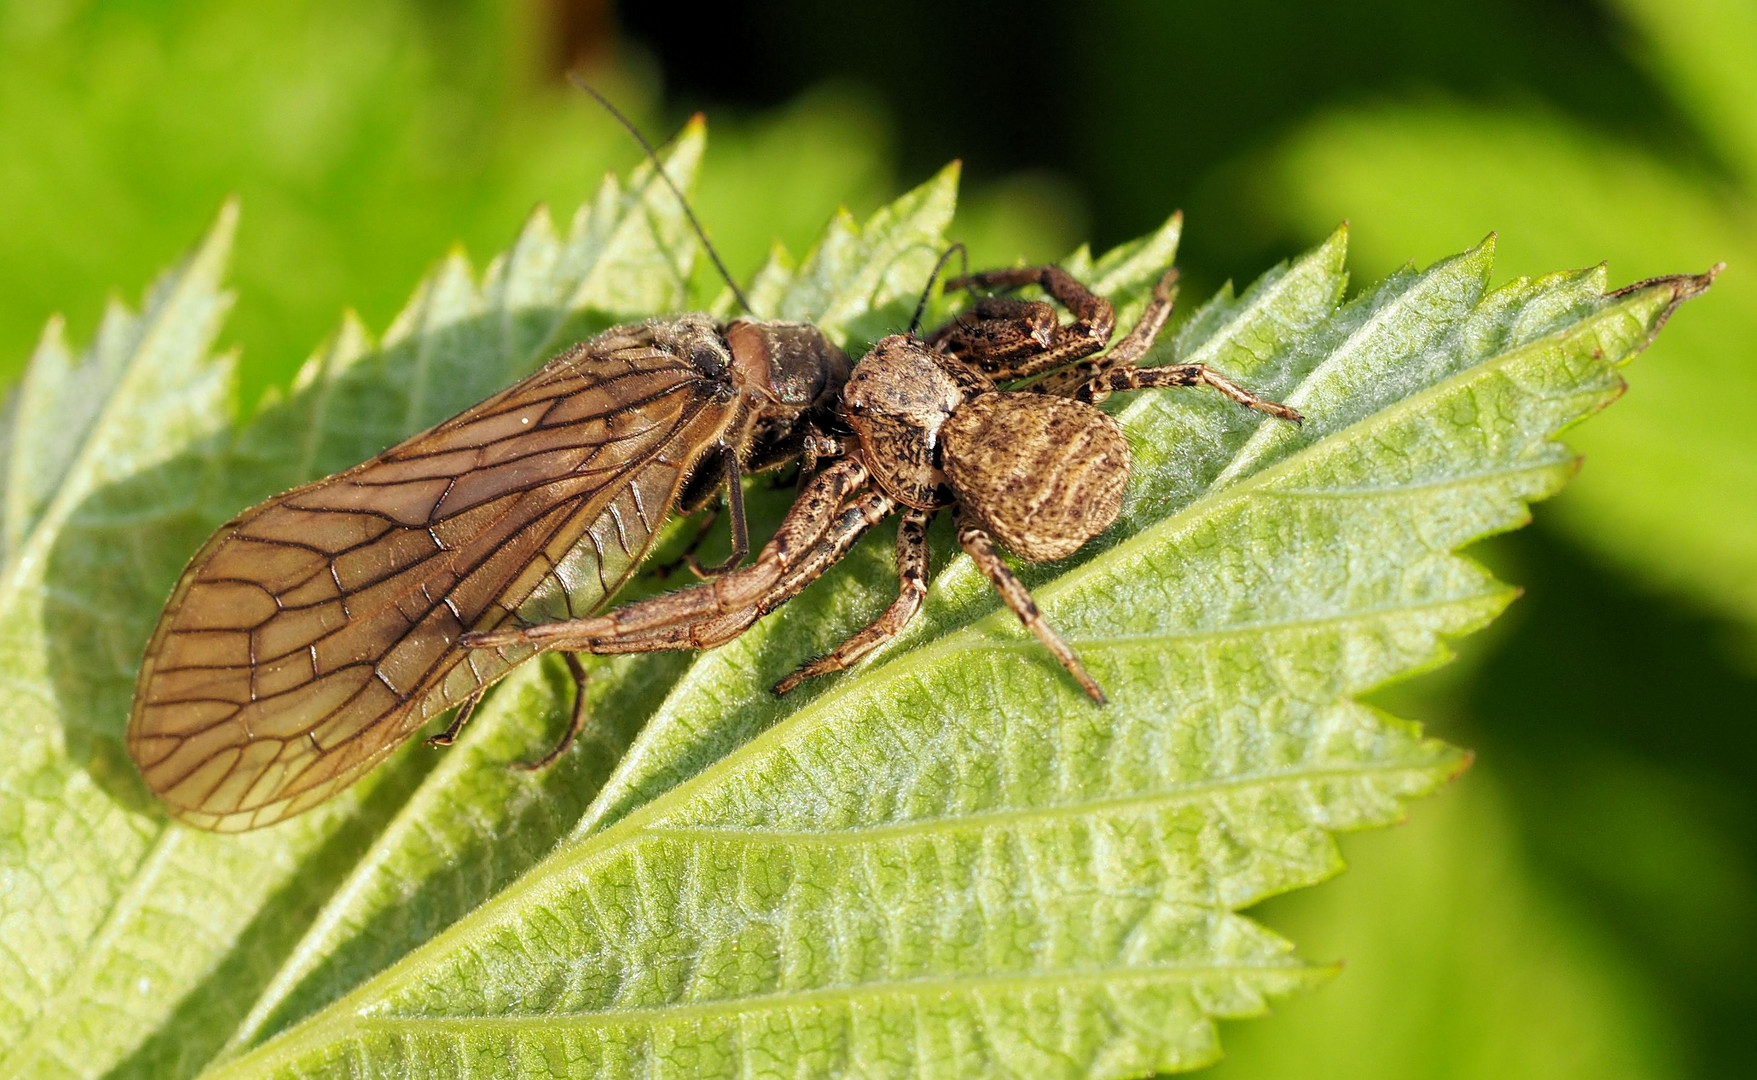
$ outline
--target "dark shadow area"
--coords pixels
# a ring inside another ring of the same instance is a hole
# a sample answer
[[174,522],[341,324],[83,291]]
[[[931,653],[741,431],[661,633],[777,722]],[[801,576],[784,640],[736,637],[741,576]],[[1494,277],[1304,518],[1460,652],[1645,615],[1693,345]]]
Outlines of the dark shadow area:
[[[868,86],[901,121],[898,162],[904,175],[923,174],[956,157],[965,160],[972,183],[1017,170],[1048,169],[1073,179],[1090,200],[1095,249],[1151,230],[1219,163],[1265,145],[1316,114],[1337,106],[1416,93],[1491,102],[1539,102],[1590,124],[1658,144],[1671,155],[1707,156],[1695,134],[1624,46],[1626,35],[1601,5],[1587,0],[1447,0],[1417,5],[1378,0],[1349,4],[1260,0],[1215,4],[1114,0],[1075,5],[1045,0],[951,5],[915,0],[879,5],[823,5],[804,0],[732,0],[678,16],[663,5],[618,3],[621,31],[657,59],[669,98],[682,109],[769,108],[829,79]],[[1236,232],[1192,217],[1183,261],[1209,281],[1251,276],[1296,247],[1300,238],[1262,237],[1261,249],[1239,250]],[[597,0],[547,0],[558,28],[603,26],[565,14]]]
[[1504,781],[1536,872],[1556,880],[1558,894],[1599,922],[1673,1013],[1698,1076],[1757,1075],[1757,1048],[1746,1034],[1757,1010],[1757,838],[1749,826],[1757,817],[1757,675],[1732,663],[1733,626],[1656,593],[1541,525],[1496,541],[1526,595],[1506,616],[1512,625],[1476,668],[1460,699],[1470,730],[1438,733],[1473,744]]

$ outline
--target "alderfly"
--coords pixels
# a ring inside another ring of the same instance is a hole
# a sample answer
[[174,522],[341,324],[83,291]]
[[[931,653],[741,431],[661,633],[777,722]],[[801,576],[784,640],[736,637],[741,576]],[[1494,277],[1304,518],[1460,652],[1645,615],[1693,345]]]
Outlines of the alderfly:
[[[734,565],[748,550],[740,475],[835,447],[827,433],[851,365],[847,356],[812,324],[686,314],[618,327],[560,353],[522,382],[358,466],[272,498],[223,525],[192,559],[166,604],[139,671],[126,745],[150,787],[184,821],[225,832],[260,827],[310,808],[347,786],[441,712],[460,706],[457,720],[435,742],[449,742],[485,689],[537,648],[469,649],[458,642],[463,633],[579,617],[596,609],[635,572],[672,507],[704,504],[723,486],[730,511]],[[635,134],[662,180],[683,200],[644,137],[588,87]],[[710,255],[741,303],[745,300],[710,247]],[[570,739],[583,718],[577,703]]]

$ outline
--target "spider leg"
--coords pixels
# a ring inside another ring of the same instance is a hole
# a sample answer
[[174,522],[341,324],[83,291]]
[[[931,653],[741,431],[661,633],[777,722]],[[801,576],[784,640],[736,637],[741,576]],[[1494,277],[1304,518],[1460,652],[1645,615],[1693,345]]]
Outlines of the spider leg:
[[839,461],[814,477],[755,561],[707,583],[632,603],[594,617],[465,633],[459,643],[472,648],[527,644],[570,651],[628,651],[593,648],[591,642],[606,642],[666,627],[706,622],[757,603],[777,585],[801,558],[806,557],[837,521],[837,513],[853,491],[867,483],[868,469],[857,455]]
[[[1013,288],[1037,284],[1072,313],[1076,321],[1066,326],[1038,327],[1026,303],[1014,309],[988,307],[996,315],[1011,313],[1014,328],[1010,331],[996,324],[1007,320],[999,318],[983,318],[984,306],[978,305],[975,319],[954,320],[940,346],[1000,380],[1024,378],[1064,366],[1102,350],[1110,341],[1115,325],[1115,311],[1109,301],[1091,292],[1070,273],[1051,265],[987,271],[948,281],[947,291],[963,287]],[[1047,329],[1049,341],[1042,341],[1040,330]]]
[[1133,365],[1149,351],[1172,313],[1175,304],[1178,270],[1169,267],[1156,284],[1151,297],[1140,317],[1125,337],[1106,353],[1055,372],[1029,388],[1038,392],[1059,395],[1074,394],[1101,373],[1115,368]]
[[874,649],[900,632],[918,613],[927,587],[929,554],[926,537],[927,528],[935,511],[911,509],[905,513],[899,526],[896,548],[896,561],[899,580],[898,595],[879,617],[863,629],[846,639],[831,652],[802,666],[777,684],[773,690],[784,695],[807,679],[848,668]]
[[[739,636],[760,618],[778,608],[816,580],[847,553],[865,532],[895,509],[894,502],[880,491],[867,490],[845,504],[829,532],[778,580],[767,594],[740,608],[712,614],[698,619],[660,625],[598,638],[573,638],[555,647],[571,650],[603,654],[713,648]],[[696,590],[712,589],[711,584],[691,587]]]
[[1142,369],[1131,366],[1119,367],[1096,375],[1076,392],[1075,397],[1092,402],[1100,401],[1113,392],[1206,384],[1242,405],[1278,418],[1296,423],[1304,421],[1302,415],[1289,406],[1260,397],[1247,390],[1223,375],[1201,364],[1183,364]]
[[819,544],[787,574],[771,593],[756,604],[759,617],[775,610],[801,591],[844,557],[861,536],[895,510],[896,502],[874,486],[857,495],[845,504],[837,524]]
[[1044,644],[1094,701],[1101,705],[1107,703],[1107,697],[1099,685],[1086,671],[1075,653],[1044,620],[1029,592],[1004,561],[985,530],[965,523],[959,514],[958,541],[995,588],[1007,605],[1030,631]]

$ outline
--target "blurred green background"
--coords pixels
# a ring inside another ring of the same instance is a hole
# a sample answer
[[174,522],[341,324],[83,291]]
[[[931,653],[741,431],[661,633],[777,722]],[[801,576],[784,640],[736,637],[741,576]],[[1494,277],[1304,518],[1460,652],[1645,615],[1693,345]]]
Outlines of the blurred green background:
[[244,396],[286,380],[350,306],[381,329],[449,241],[479,255],[500,249],[538,201],[569,214],[605,169],[629,166],[637,150],[561,77],[578,66],[658,135],[705,109],[713,138],[696,206],[737,273],[749,272],[777,238],[800,251],[840,202],[862,212],[958,156],[968,181],[958,231],[983,262],[1052,258],[1086,237],[1102,247],[1144,231],[1184,207],[1186,298],[1252,276],[1350,219],[1356,281],[1461,249],[1499,229],[1501,278],[1609,260],[1615,281],[1730,264],[1714,292],[1685,311],[1634,369],[1628,398],[1575,434],[1588,462],[1579,480],[1526,530],[1477,549],[1527,595],[1447,669],[1381,693],[1382,704],[1479,753],[1476,767],[1400,829],[1347,839],[1348,875],[1257,909],[1312,957],[1348,960],[1332,987],[1227,1030],[1227,1077],[1720,1077],[1757,1075],[1757,807],[1757,287],[1757,5],[1745,0],[1459,0],[1196,4],[1161,0],[833,6],[801,0],[727,0],[693,22],[667,6],[542,0],[0,0],[0,379],[14,380],[48,317],[61,312],[84,341],[113,291],[132,295],[199,234],[228,193],[244,199],[229,339],[243,350]]

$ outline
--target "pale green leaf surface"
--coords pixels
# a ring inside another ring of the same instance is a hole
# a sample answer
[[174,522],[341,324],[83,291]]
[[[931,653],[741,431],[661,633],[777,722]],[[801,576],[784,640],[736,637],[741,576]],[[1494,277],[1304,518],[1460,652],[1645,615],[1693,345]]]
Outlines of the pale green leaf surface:
[[921,186],[875,213],[863,227],[844,211],[838,214],[796,270],[784,251],[776,251],[758,273],[750,298],[756,313],[765,317],[813,321],[835,341],[851,347],[862,346],[903,327],[942,247],[955,207],[959,168],[954,163]]
[[1575,443],[1589,464],[1551,515],[1574,538],[1649,581],[1674,589],[1749,623],[1757,616],[1757,431],[1757,282],[1757,218],[1751,201],[1729,198],[1644,152],[1584,133],[1550,116],[1428,106],[1386,108],[1333,115],[1307,128],[1277,151],[1273,169],[1263,169],[1259,206],[1304,231],[1327,227],[1346,212],[1362,222],[1355,249],[1363,269],[1382,273],[1408,254],[1441,252],[1461,230],[1502,229],[1501,263],[1516,273],[1607,258],[1619,276],[1640,277],[1681,265],[1729,264],[1713,299],[1667,335],[1635,394],[1602,420],[1580,431]]
[[[221,838],[161,823],[118,748],[138,648],[182,558],[218,520],[266,493],[351,463],[485,395],[576,335],[684,302],[695,246],[670,197],[640,178],[607,184],[562,240],[540,213],[478,286],[461,257],[444,260],[378,344],[351,319],[291,388],[230,433],[229,364],[204,358],[226,304],[217,284],[232,220],[78,362],[51,337],[58,367],[20,397],[11,444],[63,475],[53,495],[9,496],[7,525],[22,532],[0,588],[11,757],[0,765],[4,1075],[192,1075],[219,1054],[236,1075],[467,1060],[590,1061],[815,1070],[852,1062],[877,1072],[1126,1074],[1197,1065],[1216,1054],[1212,1018],[1260,1012],[1267,998],[1323,976],[1236,909],[1338,869],[1328,830],[1384,823],[1463,764],[1459,754],[1351,701],[1354,693],[1441,659],[1439,636],[1480,626],[1508,594],[1450,549],[1505,526],[1567,475],[1568,456],[1547,437],[1616,392],[1613,371],[1676,298],[1670,286],[1606,300],[1597,275],[1567,275],[1485,294],[1487,250],[1407,273],[1342,309],[1342,238],[1198,312],[1170,348],[1308,404],[1312,422],[1289,440],[1195,392],[1118,402],[1138,457],[1125,523],[1075,562],[1032,570],[1040,598],[1118,699],[1101,713],[1076,696],[961,559],[945,567],[920,626],[857,672],[781,702],[763,688],[872,614],[892,587],[884,539],[733,646],[699,657],[638,657],[593,665],[593,733],[558,767],[532,778],[497,766],[543,749],[567,695],[554,673],[534,664],[508,681],[448,756],[412,747],[322,811],[266,832]],[[824,320],[854,348],[906,320],[952,211],[949,171],[859,226],[840,219],[797,271],[779,254],[751,290],[760,308]],[[1177,220],[1142,242],[1068,263],[1131,311],[1176,247]],[[72,400],[68,371],[112,372],[103,405]],[[680,181],[701,154],[696,130],[673,153]],[[772,517],[786,494],[752,492]],[[49,447],[56,426],[80,445]]]
[[12,393],[13,428],[7,441],[6,504],[4,514],[4,552],[17,551],[62,483],[75,455],[113,389],[143,327],[124,307],[113,301],[86,357],[75,359],[64,340],[64,321],[52,319],[31,359],[21,386]]
[[[1509,591],[1452,551],[1463,542],[1523,522],[1526,501],[1552,493],[1571,473],[1572,457],[1550,438],[1621,392],[1616,370],[1696,283],[1675,281],[1607,298],[1601,272],[1558,275],[1487,292],[1487,248],[1394,279],[1334,312],[1342,287],[1340,238],[1201,315],[1180,345],[1255,358],[1313,410],[1296,446],[1268,444],[1250,423],[1226,436],[1203,485],[1177,497],[1189,469],[1144,467],[1138,484],[1164,511],[1095,556],[1043,579],[1037,596],[1115,696],[1110,709],[1094,710],[956,564],[936,584],[922,631],[804,701],[775,702],[762,687],[872,611],[874,553],[739,641],[696,660],[654,717],[674,749],[691,729],[721,741],[712,763],[627,759],[616,810],[595,809],[556,852],[508,889],[336,1005],[222,1070],[236,1076],[342,1071],[371,1074],[521,1067],[539,1073],[792,1073],[1124,1075],[1199,1065],[1216,1054],[1212,1018],[1246,1014],[1320,974],[1236,910],[1337,870],[1330,830],[1384,824],[1462,765],[1462,756],[1353,701],[1353,695],[1443,658],[1442,636],[1477,628],[1507,602]],[[1168,396],[1124,414],[1147,445],[1201,422],[1200,396]],[[1375,370],[1395,386],[1363,414],[1339,389],[1379,393]],[[1249,453],[1259,466],[1228,477],[1227,464]],[[725,712],[754,713],[727,731]]]

